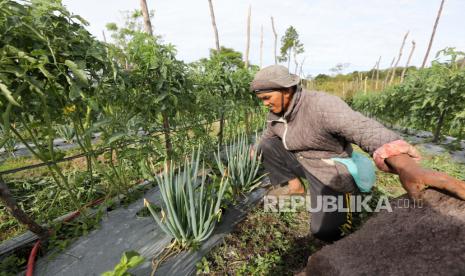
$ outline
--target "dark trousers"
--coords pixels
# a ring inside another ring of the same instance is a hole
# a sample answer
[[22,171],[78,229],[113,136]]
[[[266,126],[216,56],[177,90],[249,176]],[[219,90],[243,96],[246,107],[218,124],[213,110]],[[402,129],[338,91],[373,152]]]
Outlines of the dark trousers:
[[[309,183],[310,200],[312,209],[316,209],[318,200],[322,201],[322,196],[330,196],[338,201],[343,200],[343,202],[336,202],[347,209],[350,204],[350,194],[338,192],[325,185],[305,169],[298,161],[292,152],[285,149],[280,138],[276,138],[265,139],[261,141],[259,147],[262,153],[263,161],[266,170],[270,179],[272,185],[277,185],[282,184],[297,177],[306,178]],[[317,238],[326,241],[333,241],[340,238],[343,231],[350,231],[352,227],[352,213],[335,211],[330,212],[322,210],[318,210],[311,213],[311,221],[310,226],[312,234]]]

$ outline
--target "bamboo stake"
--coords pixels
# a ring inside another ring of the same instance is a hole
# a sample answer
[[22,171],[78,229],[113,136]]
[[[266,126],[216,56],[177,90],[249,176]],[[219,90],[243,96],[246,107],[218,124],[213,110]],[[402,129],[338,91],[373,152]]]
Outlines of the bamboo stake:
[[218,55],[220,52],[220,47],[218,31],[215,18],[214,10],[212,2],[212,0],[208,0],[209,4],[210,13],[212,24],[213,29],[215,37],[215,45]]
[[406,40],[409,34],[409,31],[407,31],[407,32],[404,36],[402,42],[399,52],[398,57],[392,70],[391,78],[390,79],[389,84],[391,85],[393,82],[396,74],[396,70],[399,62],[401,58],[403,53],[403,49],[405,45]]
[[262,68],[263,64],[263,25],[261,25],[261,31],[260,46],[260,68]]
[[5,207],[12,216],[16,218],[19,222],[27,226],[29,230],[38,236],[42,239],[48,237],[48,230],[37,223],[32,219],[18,206],[16,201],[11,194],[8,187],[0,175],[0,200]]
[[376,92],[378,89],[379,79],[379,75],[380,69],[379,71],[380,63],[382,57],[380,56],[377,63],[376,72],[376,77],[375,88]]
[[[383,85],[382,89],[384,90],[386,88],[388,80],[390,75],[390,71],[389,70],[386,74],[383,84]],[[392,68],[395,61],[395,56],[392,60],[391,64],[389,68]]]
[[380,57],[375,64],[372,70],[372,74],[371,79],[372,86],[373,86],[375,79],[375,75],[377,71],[376,69],[379,65],[379,64],[381,57],[380,55]]
[[272,31],[273,29],[274,39],[274,59],[276,65],[277,63],[277,33],[275,28],[274,19],[275,18],[271,17]]
[[416,44],[415,41],[412,41],[412,44],[409,56],[405,66],[403,70],[401,75],[401,79],[400,82],[403,83],[405,75],[407,71],[409,65],[411,61],[412,56],[415,49]]
[[245,68],[248,68],[249,66],[249,58],[250,40],[250,31],[251,13],[251,5],[249,5],[247,20],[247,39],[246,43],[245,60]]
[[435,35],[438,24],[442,11],[445,0],[442,0],[438,12],[433,28],[433,29],[428,46],[425,56],[422,63],[421,68],[424,68],[426,64],[428,58],[432,45]]
[[367,92],[367,82],[368,76],[366,76],[364,80],[364,94],[368,93]]
[[363,74],[361,73],[358,74],[357,85],[357,90],[360,90],[358,91],[362,90],[363,84],[362,85],[363,81]]

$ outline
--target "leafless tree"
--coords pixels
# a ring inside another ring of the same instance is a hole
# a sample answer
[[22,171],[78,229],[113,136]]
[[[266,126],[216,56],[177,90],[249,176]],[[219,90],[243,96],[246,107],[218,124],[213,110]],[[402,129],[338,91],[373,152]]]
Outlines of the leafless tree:
[[275,18],[271,17],[272,31],[273,29],[274,39],[274,59],[276,65],[277,63],[277,38],[278,36],[275,28],[274,19]]
[[216,49],[219,54],[220,51],[220,47],[218,31],[215,18],[214,10],[212,2],[212,0],[208,0],[209,4],[210,13],[212,24],[213,29],[215,37],[215,43]]
[[433,29],[428,46],[425,56],[422,63],[421,68],[424,68],[426,64],[428,58],[432,45],[435,35],[439,20],[441,16],[442,11],[445,0],[442,0],[438,12],[433,28]]

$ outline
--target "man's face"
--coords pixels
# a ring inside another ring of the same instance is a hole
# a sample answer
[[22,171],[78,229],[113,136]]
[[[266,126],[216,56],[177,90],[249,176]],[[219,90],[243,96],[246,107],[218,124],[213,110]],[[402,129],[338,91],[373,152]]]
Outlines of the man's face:
[[[286,111],[292,98],[292,93],[290,92],[290,88],[285,90],[276,90],[257,94],[257,96],[269,110],[273,113],[278,114],[282,112],[282,106],[285,106],[284,107],[284,111]],[[282,105],[282,100],[284,100],[284,104]]]

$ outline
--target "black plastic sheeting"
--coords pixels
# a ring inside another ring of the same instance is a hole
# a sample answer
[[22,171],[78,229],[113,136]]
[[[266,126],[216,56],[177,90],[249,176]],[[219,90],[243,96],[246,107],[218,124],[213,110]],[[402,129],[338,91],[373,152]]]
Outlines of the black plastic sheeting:
[[[125,251],[136,251],[145,257],[145,263],[129,271],[136,275],[150,275],[152,271],[151,262],[154,256],[159,255],[172,239],[160,229],[151,216],[145,217],[140,217],[135,214],[143,208],[143,197],[125,208],[120,208],[109,212],[103,217],[100,228],[92,231],[86,236],[81,237],[65,250],[51,258],[46,256],[38,260],[35,271],[35,275],[65,275],[69,276],[80,275],[99,275],[103,272],[112,270],[119,261]],[[259,188],[240,200],[237,204],[226,209],[222,216],[222,220],[217,226],[211,237],[196,251],[182,252],[163,263],[157,270],[156,275],[191,275],[196,273],[196,263],[216,245],[220,243],[226,235],[232,231],[235,225],[245,218],[248,212],[262,199],[266,192],[266,188]],[[156,205],[162,206],[161,197],[158,186],[148,191],[144,197]]]

